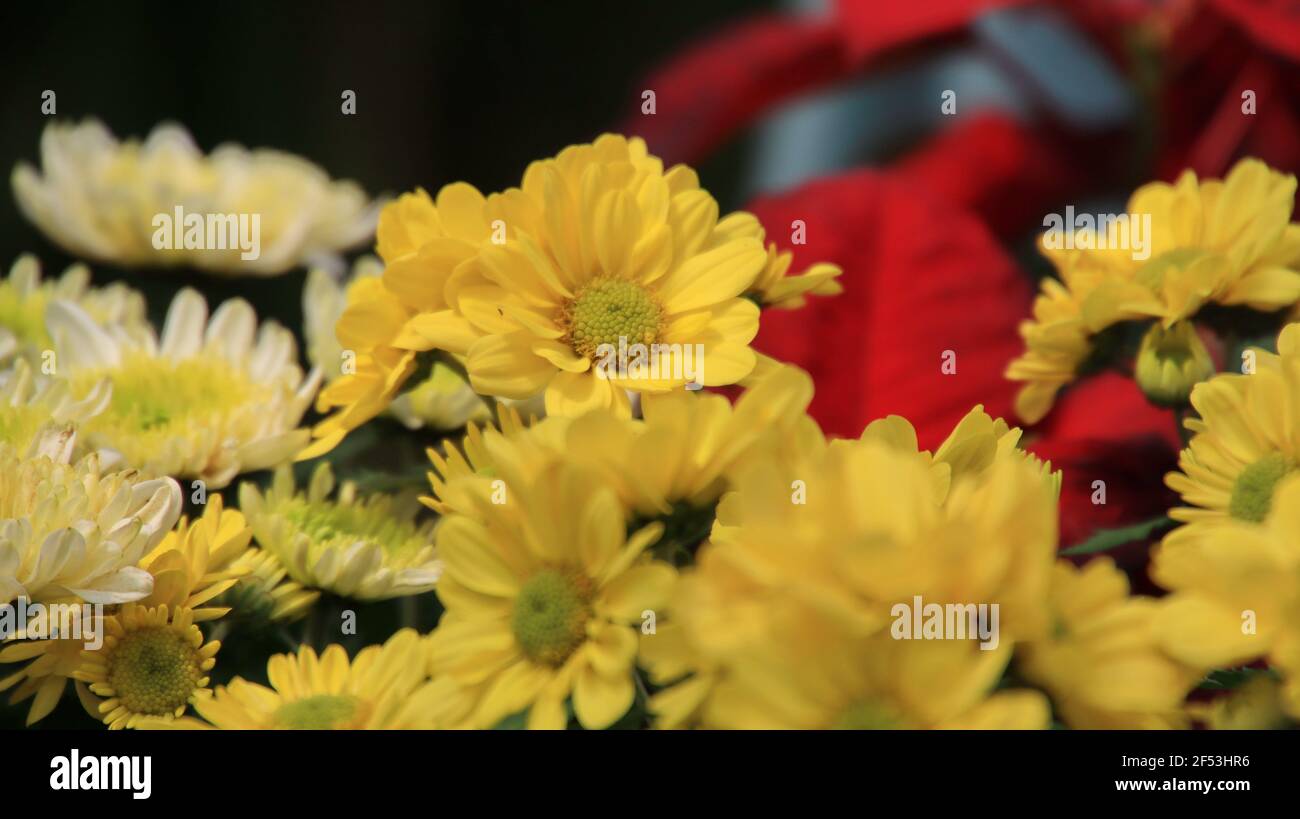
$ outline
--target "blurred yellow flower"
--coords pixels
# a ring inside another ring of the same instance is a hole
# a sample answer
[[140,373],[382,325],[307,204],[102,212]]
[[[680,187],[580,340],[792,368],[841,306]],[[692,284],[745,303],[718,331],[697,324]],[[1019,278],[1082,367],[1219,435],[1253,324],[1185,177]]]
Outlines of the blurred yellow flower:
[[[1272,170],[1257,159],[1244,159],[1235,165],[1224,180],[1199,181],[1193,171],[1185,171],[1174,184],[1155,182],[1140,187],[1129,200],[1123,233],[1102,234],[1099,228],[1069,233],[1059,244],[1049,232],[1040,243],[1044,254],[1054,263],[1061,280],[1045,279],[1034,307],[1034,319],[1021,325],[1027,351],[1008,366],[1007,378],[1025,382],[1017,398],[1016,411],[1028,423],[1039,421],[1050,409],[1057,391],[1074,379],[1093,353],[1097,333],[1128,320],[1156,321],[1166,329],[1195,316],[1206,305],[1240,306],[1268,314],[1300,302],[1300,224],[1290,223],[1297,179]],[[1145,223],[1142,239],[1136,232]]]
[[[317,260],[337,263],[337,253],[366,241],[373,232],[377,207],[354,182],[332,181],[324,170],[299,156],[269,149],[248,150],[235,144],[224,144],[205,156],[182,125],[160,123],[145,140],[120,142],[98,121],[88,120],[75,125],[56,122],[48,125],[41,136],[41,170],[23,162],[15,167],[10,181],[22,213],[55,242],[74,255],[124,267],[189,265],[224,275],[274,275]],[[171,218],[176,208],[202,216],[258,217],[258,257],[241,259],[241,248],[227,243],[205,248],[155,247],[159,214]]]
[[52,343],[45,325],[45,310],[54,299],[75,302],[97,323],[104,326],[119,325],[132,330],[145,328],[145,301],[139,293],[120,283],[99,287],[89,287],[90,273],[84,265],[74,264],[56,279],[42,280],[39,262],[31,254],[24,254],[15,261],[6,277],[0,281],[0,363],[14,356],[22,357],[35,367],[42,366],[45,352],[51,349]]
[[1163,601],[1145,597],[1130,597],[1128,580],[1109,558],[1097,558],[1081,569],[1061,560],[1054,569],[1050,597],[1053,626],[1046,637],[1017,646],[1017,667],[1029,682],[1043,687],[1050,695],[1062,720],[1070,727],[1080,729],[1127,729],[1186,728],[1188,720],[1182,702],[1203,676],[1199,670],[1174,660],[1158,646],[1153,626]]
[[1184,663],[1202,668],[1224,668],[1263,658],[1283,676],[1281,699],[1283,709],[1293,718],[1300,719],[1300,477],[1288,476],[1277,484],[1269,511],[1262,523],[1232,518],[1181,528],[1170,533],[1153,552],[1151,574],[1157,583],[1172,591],[1155,622],[1154,631],[1163,648]]

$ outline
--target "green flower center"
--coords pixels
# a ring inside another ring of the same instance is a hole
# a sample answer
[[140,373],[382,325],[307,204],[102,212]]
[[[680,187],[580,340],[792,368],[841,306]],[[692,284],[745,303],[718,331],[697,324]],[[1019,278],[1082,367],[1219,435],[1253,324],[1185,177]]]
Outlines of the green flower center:
[[1292,471],[1292,466],[1281,453],[1275,453],[1267,456],[1245,468],[1237,479],[1233,487],[1228,511],[1235,518],[1255,522],[1261,522],[1266,518],[1270,510],[1275,488],[1279,481]]
[[526,656],[534,662],[554,667],[560,666],[584,640],[586,623],[590,615],[589,595],[583,578],[554,570],[543,570],[528,580],[518,594],[514,608],[511,623],[512,632]]
[[429,541],[411,519],[395,512],[388,498],[380,495],[352,503],[338,503],[333,501],[295,502],[284,510],[285,517],[296,531],[305,535],[309,539],[312,560],[331,545],[348,545],[360,541],[377,544],[386,555],[386,564],[395,567],[404,566],[406,560],[414,559]]
[[160,716],[173,713],[187,704],[203,677],[198,653],[184,636],[169,628],[158,626],[128,632],[114,650],[108,671],[108,679],[118,697],[131,713]]
[[278,708],[272,716],[272,722],[276,728],[292,730],[330,730],[344,727],[357,714],[359,702],[356,698],[348,695],[319,694],[285,704]]
[[0,280],[0,326],[10,330],[21,345],[31,345],[41,349],[50,347],[50,339],[45,329],[44,314],[48,299],[44,291],[39,290],[24,296],[17,291],[15,287]]
[[642,285],[621,279],[599,278],[584,286],[564,310],[563,324],[567,329],[567,340],[576,354],[592,358],[602,344],[609,344],[617,349],[622,338],[626,344],[653,344],[657,338],[663,321],[663,310]]
[[[162,357],[138,356],[130,359],[109,373],[112,381],[112,400],[106,412],[91,421],[92,430],[127,436],[153,432],[167,434],[169,430],[180,428],[187,433],[204,420],[230,407],[242,404],[255,397],[256,388],[242,372],[218,357],[201,356],[176,363]],[[78,374],[74,385],[81,395],[105,373],[89,371]]]
[[898,729],[904,727],[897,715],[893,710],[873,701],[864,701],[853,704],[841,714],[833,727],[842,730],[879,730]]

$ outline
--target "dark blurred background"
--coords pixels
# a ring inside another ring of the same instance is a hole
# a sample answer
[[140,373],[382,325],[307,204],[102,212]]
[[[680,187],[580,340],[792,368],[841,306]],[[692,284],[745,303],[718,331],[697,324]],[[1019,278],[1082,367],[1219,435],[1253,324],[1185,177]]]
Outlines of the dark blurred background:
[[[205,152],[226,141],[295,152],[321,165],[332,177],[355,179],[373,196],[465,180],[488,192],[515,185],[527,163],[611,128],[641,101],[637,82],[657,63],[724,22],[770,6],[760,0],[660,0],[632,3],[446,0],[442,2],[190,3],[165,2],[4,4],[0,14],[8,43],[0,60],[0,164],[5,170],[5,192],[0,198],[0,264],[5,269],[20,252],[36,252],[46,273],[57,273],[71,260],[18,214],[7,176],[21,159],[39,165],[39,136],[49,118],[41,113],[41,93],[49,88],[57,93],[57,117],[66,121],[98,116],[119,138],[143,137],[159,122],[172,119],[188,127]],[[185,271],[119,271],[92,264],[95,282],[127,277],[146,290],[155,320],[164,312],[171,293],[182,283],[199,284],[210,300],[244,294],[265,314],[296,326],[303,270],[266,280],[190,276]],[[743,145],[722,152],[700,170],[724,207],[733,207]],[[341,93],[347,88],[357,92],[357,114],[341,114]]]

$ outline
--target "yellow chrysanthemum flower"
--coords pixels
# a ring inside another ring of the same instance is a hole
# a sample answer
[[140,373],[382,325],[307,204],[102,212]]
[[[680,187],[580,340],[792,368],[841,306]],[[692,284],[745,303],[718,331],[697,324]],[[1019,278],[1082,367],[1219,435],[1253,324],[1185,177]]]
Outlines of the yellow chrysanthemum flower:
[[39,442],[31,456],[21,456],[8,444],[0,443],[0,605],[22,596],[33,601],[61,600],[75,597],[93,603],[113,604],[145,598],[152,590],[153,578],[136,564],[167,534],[179,517],[182,500],[179,486],[170,478],[144,480],[134,471],[106,473],[94,453],[72,462],[73,433],[58,430]]
[[288,577],[288,571],[274,555],[257,548],[250,548],[232,565],[232,572],[239,574],[239,580],[216,601],[221,605],[234,610],[235,616],[248,618],[256,623],[291,622],[304,616],[321,596],[319,591],[305,588]]
[[233,586],[248,569],[238,561],[248,551],[252,533],[240,511],[225,508],[220,494],[213,494],[208,500],[203,515],[192,523],[186,517],[138,564],[154,577],[153,591],[138,603],[145,606],[167,605],[173,610],[184,608],[191,611],[194,622],[203,622],[221,617],[229,611],[228,607],[206,605]]
[[[763,308],[796,309],[803,306],[808,295],[830,296],[842,293],[842,287],[835,279],[843,273],[838,266],[828,263],[817,263],[798,275],[787,275],[794,257],[791,251],[779,251],[775,242],[766,243],[767,253],[765,264],[745,294]],[[761,244],[765,242],[765,231],[756,217],[748,212],[738,211],[721,218],[717,225],[718,232],[735,236],[756,238]]]
[[356,278],[347,290],[347,303],[336,325],[336,338],[342,349],[351,352],[350,371],[321,390],[316,409],[342,408],[313,428],[314,444],[298,456],[305,460],[331,450],[348,432],[387,409],[416,369],[416,354],[439,347],[465,350],[476,336],[469,324],[452,312],[443,292],[454,269],[473,258],[479,247],[492,239],[483,210],[487,200],[469,184],[457,183],[443,187],[434,200],[422,189],[403,195],[380,211],[377,233],[377,251],[385,266],[382,277]]
[[17,359],[13,368],[0,375],[0,441],[9,444],[17,451],[26,452],[49,427],[74,428],[106,409],[111,395],[111,384],[105,379],[92,386],[81,400],[74,400],[67,382],[59,378],[38,378],[24,359]]
[[994,691],[1009,659],[1009,650],[981,651],[977,645],[964,641],[905,642],[893,639],[886,631],[860,637],[821,622],[801,640],[786,640],[768,647],[751,646],[732,657],[705,707],[701,722],[704,727],[732,729],[930,729],[1005,730],[1044,729],[1050,724],[1050,709],[1045,696],[1028,689]]
[[[1154,182],[1138,189],[1128,202],[1125,230],[1113,238],[1128,237],[1131,248],[1096,230],[1073,233],[1063,248],[1042,247],[1061,275],[1061,282],[1046,279],[1034,308],[1035,319],[1021,326],[1027,352],[1008,367],[1007,378],[1026,382],[1017,399],[1017,413],[1028,422],[1036,422],[1049,411],[1057,391],[1072,380],[1093,354],[1097,334],[1123,321],[1156,321],[1166,329],[1196,316],[1207,305],[1239,306],[1269,314],[1300,302],[1300,224],[1290,223],[1296,185],[1295,177],[1275,172],[1256,159],[1238,162],[1224,180],[1200,181],[1188,170],[1173,184]],[[1129,232],[1148,225],[1143,241]]]
[[113,383],[110,406],[84,426],[87,444],[119,454],[126,464],[148,474],[201,479],[212,489],[223,487],[239,473],[271,468],[290,459],[309,439],[309,431],[296,428],[321,381],[317,370],[305,378],[297,362],[297,348],[292,333],[271,321],[258,326],[252,307],[240,298],[224,302],[210,317],[203,296],[188,288],[179,292],[169,308],[160,342],[153,332],[133,336],[97,325],[82,309],[68,302],[52,302],[47,315],[61,377],[67,378],[75,395],[82,395],[104,378]]
[[[1017,432],[975,410],[934,456],[917,451],[912,427],[896,417],[877,422],[857,441],[836,441],[795,461],[758,463],[743,472],[718,507],[718,521],[692,569],[683,578],[657,633],[642,637],[643,658],[657,683],[668,687],[651,701],[662,725],[829,726],[844,720],[857,725],[871,712],[897,725],[1036,724],[1047,719],[1043,698],[1017,693],[1009,711],[976,709],[998,680],[1014,642],[1041,637],[1047,628],[1046,598],[1056,543],[1056,477],[1013,448]],[[998,604],[1001,624],[998,645],[985,652],[967,642],[956,648],[938,649],[917,642],[895,647],[888,629],[895,605],[910,605],[916,596],[937,604]],[[834,687],[816,675],[835,673],[815,660],[827,652],[845,652],[885,666],[843,670]],[[917,674],[903,681],[885,679],[885,669],[916,662]],[[947,692],[948,676],[961,674],[971,685]],[[758,703],[799,702],[797,713]],[[948,670],[931,677],[919,672],[941,666]],[[827,640],[837,647],[803,652]]]
[[1163,648],[1181,661],[1202,668],[1224,668],[1263,658],[1285,677],[1281,694],[1284,710],[1294,718],[1300,719],[1300,478],[1290,475],[1277,486],[1269,514],[1262,523],[1236,519],[1175,530],[1153,551],[1151,575],[1160,585],[1172,591],[1153,627]]
[[[1254,349],[1255,371],[1251,374],[1221,374],[1194,387],[1190,401],[1200,418],[1187,418],[1185,425],[1194,435],[1180,456],[1179,471],[1167,474],[1165,481],[1189,505],[1171,510],[1170,517],[1197,526],[1231,519],[1258,522],[1264,519],[1273,505],[1274,492],[1280,481],[1300,465],[1300,443],[1291,432],[1294,409],[1300,403],[1300,324],[1286,326],[1277,340],[1279,354]],[[1178,529],[1170,537],[1183,537]]]
[[83,652],[81,665],[73,677],[87,684],[91,693],[104,699],[97,703],[83,691],[83,703],[91,713],[113,729],[137,727],[141,722],[160,719],[164,721],[180,717],[209,682],[208,673],[214,666],[220,642],[205,642],[188,609],[171,610],[164,605],[152,609],[128,603],[118,614],[104,618],[104,644],[99,650]]
[[318,455],[389,404],[414,369],[416,353],[436,349],[462,357],[476,393],[519,401],[543,395],[548,415],[574,415],[605,407],[630,416],[628,392],[655,393],[692,385],[737,384],[754,370],[757,358],[748,345],[758,330],[758,301],[793,307],[804,292],[832,293],[838,269],[820,264],[801,277],[784,277],[790,258],[763,247],[763,230],[748,213],[719,220],[718,204],[685,165],[666,170],[640,140],[607,135],[528,166],[521,187],[487,197],[466,184],[447,186],[434,201],[421,191],[401,197],[381,214],[378,251],[387,265],[381,286],[350,302],[337,328],[340,342],[357,353],[357,371],[322,393],[318,409],[343,408],[313,431],[318,441],[304,456]]
[[[42,171],[22,162],[14,169],[11,180],[16,200],[23,213],[51,239],[72,254],[121,266],[162,266],[191,265],[212,272],[233,275],[273,275],[314,260],[335,260],[340,251],[364,242],[373,232],[377,207],[354,182],[332,181],[322,169],[301,157],[269,149],[250,150],[226,143],[205,157],[183,126],[162,123],[143,141],[120,142],[100,123],[91,119],[75,126],[56,122],[47,126],[41,137]],[[174,225],[176,247],[155,248],[158,215],[171,218],[178,205],[188,214],[258,216],[258,257],[241,259],[242,249],[231,241],[202,249],[184,247],[182,225]]]
[[415,520],[418,504],[380,494],[358,496],[355,485],[345,481],[334,499],[335,480],[329,463],[318,464],[305,493],[296,491],[291,467],[287,465],[277,468],[271,487],[263,494],[253,483],[242,483],[239,489],[240,505],[261,548],[275,556],[295,581],[309,587],[360,600],[378,600],[423,593],[435,587],[442,569],[434,548],[432,523],[419,524]]
[[30,726],[48,716],[60,702],[68,681],[81,665],[82,651],[102,633],[102,620],[95,617],[93,610],[80,607],[67,607],[54,610],[47,608],[31,620],[26,628],[21,628],[0,646],[0,663],[26,663],[15,672],[0,678],[0,692],[14,688],[9,700],[11,706],[31,699],[25,725]]
[[1297,721],[1287,716],[1283,709],[1280,683],[1269,674],[1263,673],[1254,676],[1235,690],[1208,703],[1199,703],[1188,706],[1190,715],[1211,730],[1266,730],[1293,729],[1297,727]]
[[270,688],[238,678],[196,698],[193,706],[206,722],[191,718],[142,726],[153,728],[214,728],[230,730],[288,730],[423,729],[447,727],[446,720],[449,710],[446,699],[455,692],[445,682],[427,680],[421,637],[412,629],[402,629],[381,645],[371,645],[361,650],[351,662],[341,645],[330,645],[318,656],[310,646],[300,646],[297,655],[274,655],[266,664]]
[[[550,458],[561,457],[600,471],[617,493],[630,517],[643,522],[655,519],[685,527],[702,522],[701,538],[707,533],[717,501],[728,488],[730,477],[764,454],[785,449],[798,450],[823,444],[821,432],[805,412],[812,396],[812,383],[805,372],[786,366],[759,380],[732,405],[724,396],[682,390],[643,396],[641,419],[624,419],[607,409],[594,411],[578,418],[551,417],[525,428],[517,413],[502,413],[502,428],[471,428],[460,449],[446,445],[446,455],[430,449],[432,497],[421,499],[440,513],[457,510],[467,514],[489,502],[498,478],[523,482]],[[447,483],[456,482],[460,499],[446,497]],[[475,491],[476,500],[467,500],[465,493]],[[454,480],[476,475],[474,482]]]
[[435,677],[447,676],[477,699],[471,724],[485,728],[526,709],[530,728],[563,728],[566,723],[564,704],[570,697],[578,723],[589,730],[609,727],[629,710],[635,699],[634,667],[637,651],[637,624],[667,598],[676,572],[668,564],[645,559],[641,553],[661,535],[663,526],[653,523],[629,536],[622,508],[613,490],[594,472],[556,458],[528,482],[508,485],[508,501],[485,510],[485,521],[456,513],[444,519],[438,530],[438,547],[447,567],[437,591],[446,611],[431,639],[431,665]]
[[[303,295],[304,331],[309,362],[323,370],[327,383],[336,380],[356,362],[346,355],[336,336],[335,329],[345,308],[364,279],[378,280],[383,273],[382,264],[372,257],[364,257],[355,263],[351,279],[345,284],[336,283],[335,278],[322,269],[315,269],[309,274]],[[434,362],[427,377],[393,399],[386,411],[411,430],[427,426],[439,430],[461,429],[468,423],[486,421],[491,414],[483,397],[476,394],[462,375],[443,362]]]
[[34,256],[25,253],[14,262],[7,277],[0,281],[0,362],[16,355],[39,367],[43,354],[53,346],[45,326],[45,309],[54,299],[75,302],[100,325],[118,325],[139,330],[145,326],[145,301],[139,293],[120,283],[98,288],[89,287],[90,275],[88,269],[79,263],[71,266],[57,279],[42,281],[39,263]]
[[1080,570],[1064,560],[1056,563],[1049,600],[1054,623],[1047,637],[1017,646],[1017,666],[1029,683],[1042,686],[1051,696],[1062,720],[1073,729],[1143,729],[1188,727],[1182,701],[1201,678],[1199,671],[1173,659],[1158,647],[1153,625],[1163,602],[1145,597],[1130,597],[1128,580],[1109,558],[1097,558]]

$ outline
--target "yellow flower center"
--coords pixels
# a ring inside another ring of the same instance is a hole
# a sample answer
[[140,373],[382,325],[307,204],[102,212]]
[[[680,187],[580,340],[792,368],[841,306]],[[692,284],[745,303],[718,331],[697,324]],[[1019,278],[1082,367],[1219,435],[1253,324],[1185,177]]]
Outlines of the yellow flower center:
[[1291,472],[1293,467],[1281,453],[1273,453],[1246,467],[1237,478],[1232,490],[1229,507],[1230,514],[1235,518],[1255,522],[1262,522],[1269,513],[1275,488],[1279,481]]
[[359,702],[355,697],[348,695],[319,694],[281,705],[272,716],[272,722],[276,728],[292,730],[330,730],[345,727],[352,720],[359,710]]
[[534,662],[554,667],[560,666],[584,640],[586,623],[590,615],[589,595],[585,579],[575,575],[553,570],[543,570],[528,580],[518,594],[514,608],[511,623],[512,632],[525,655]]
[[115,649],[108,670],[108,681],[125,707],[133,713],[160,716],[173,713],[187,704],[203,677],[201,666],[202,660],[197,651],[183,635],[172,629],[156,626],[132,631],[125,635]]
[[616,350],[622,338],[627,345],[654,343],[661,329],[663,318],[663,309],[646,289],[636,283],[627,280],[601,277],[584,286],[564,309],[562,321],[567,330],[567,340],[576,354],[592,358],[602,344],[611,344]]

